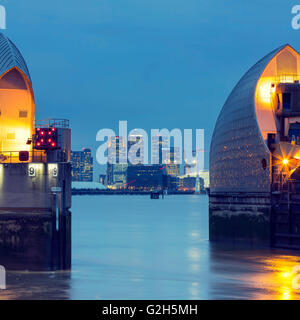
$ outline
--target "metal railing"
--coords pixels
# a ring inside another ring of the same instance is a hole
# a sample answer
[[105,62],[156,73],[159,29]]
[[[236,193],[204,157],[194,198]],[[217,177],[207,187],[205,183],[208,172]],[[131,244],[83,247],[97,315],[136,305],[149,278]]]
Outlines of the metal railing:
[[298,74],[282,74],[276,77],[276,82],[279,83],[293,83],[297,81],[300,81],[300,75]]
[[36,120],[35,123],[35,127],[38,128],[47,128],[51,127],[58,128],[69,128],[69,120],[65,119],[44,119],[42,120]]
[[43,150],[36,150],[32,151],[28,151],[29,156],[27,161],[21,161],[19,157],[20,152],[18,151],[4,151],[0,152],[0,163],[30,163],[34,162],[39,163],[43,162],[43,163],[47,162],[47,156],[45,151]]

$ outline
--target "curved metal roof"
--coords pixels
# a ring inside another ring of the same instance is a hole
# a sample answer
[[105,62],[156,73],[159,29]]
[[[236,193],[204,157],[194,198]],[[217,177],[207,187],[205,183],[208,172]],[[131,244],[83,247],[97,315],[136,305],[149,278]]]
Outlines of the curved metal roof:
[[1,76],[7,71],[15,67],[19,69],[24,72],[24,73],[30,81],[31,83],[31,79],[30,74],[25,61],[22,55],[18,49],[12,41],[7,37],[4,34],[0,33],[0,74]]
[[[268,192],[270,189],[270,152],[263,139],[257,122],[255,106],[255,95],[257,83],[268,64],[276,55],[288,45],[283,45],[273,51],[257,62],[254,66],[249,69],[233,89],[226,101],[221,111],[217,120],[212,138],[210,149],[210,182],[211,192]],[[263,170],[261,162],[264,158],[267,163],[267,169]]]

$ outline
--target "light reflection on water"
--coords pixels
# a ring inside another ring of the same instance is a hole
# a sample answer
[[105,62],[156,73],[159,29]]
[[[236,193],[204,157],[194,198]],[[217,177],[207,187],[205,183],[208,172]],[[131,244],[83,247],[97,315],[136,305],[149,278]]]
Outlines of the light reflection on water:
[[73,254],[73,267],[71,272],[8,272],[7,289],[0,291],[0,299],[238,299],[300,299],[300,290],[292,289],[292,268],[300,263],[300,258],[296,252],[267,249],[255,249],[247,247],[212,244],[208,243],[208,198],[204,196],[171,196],[161,200],[152,200],[144,196],[79,196],[73,198],[72,216]]

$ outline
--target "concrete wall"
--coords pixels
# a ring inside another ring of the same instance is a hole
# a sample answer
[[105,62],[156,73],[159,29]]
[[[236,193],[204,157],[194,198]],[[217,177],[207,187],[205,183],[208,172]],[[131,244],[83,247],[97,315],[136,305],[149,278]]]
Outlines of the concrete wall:
[[51,210],[52,206],[52,187],[60,187],[62,191],[62,198],[63,208],[71,208],[71,163],[17,163],[15,164],[0,164],[0,209],[27,209],[31,211],[34,210]]
[[47,212],[23,213],[25,212],[6,212],[0,211],[0,264],[4,266],[7,270],[63,270],[71,268],[71,213],[67,211],[62,212],[60,216]]
[[216,194],[210,194],[209,213],[209,236],[211,241],[218,241],[241,242],[255,245],[270,246],[271,234],[271,209],[270,194],[268,193],[263,194],[247,193],[236,193],[234,194],[218,193]]

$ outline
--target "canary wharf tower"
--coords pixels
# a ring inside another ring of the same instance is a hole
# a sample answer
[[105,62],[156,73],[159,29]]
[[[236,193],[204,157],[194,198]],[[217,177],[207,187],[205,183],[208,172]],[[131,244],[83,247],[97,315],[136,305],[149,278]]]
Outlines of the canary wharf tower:
[[[266,244],[280,244],[280,246],[300,247],[300,227],[297,222],[298,216],[297,197],[300,175],[299,170],[300,148],[300,55],[290,45],[284,45],[269,53],[250,68],[233,89],[226,101],[219,115],[215,127],[210,148],[210,240],[217,240],[231,239],[235,241],[242,240],[248,240],[252,243],[259,242]],[[289,200],[289,206],[285,205]]]

